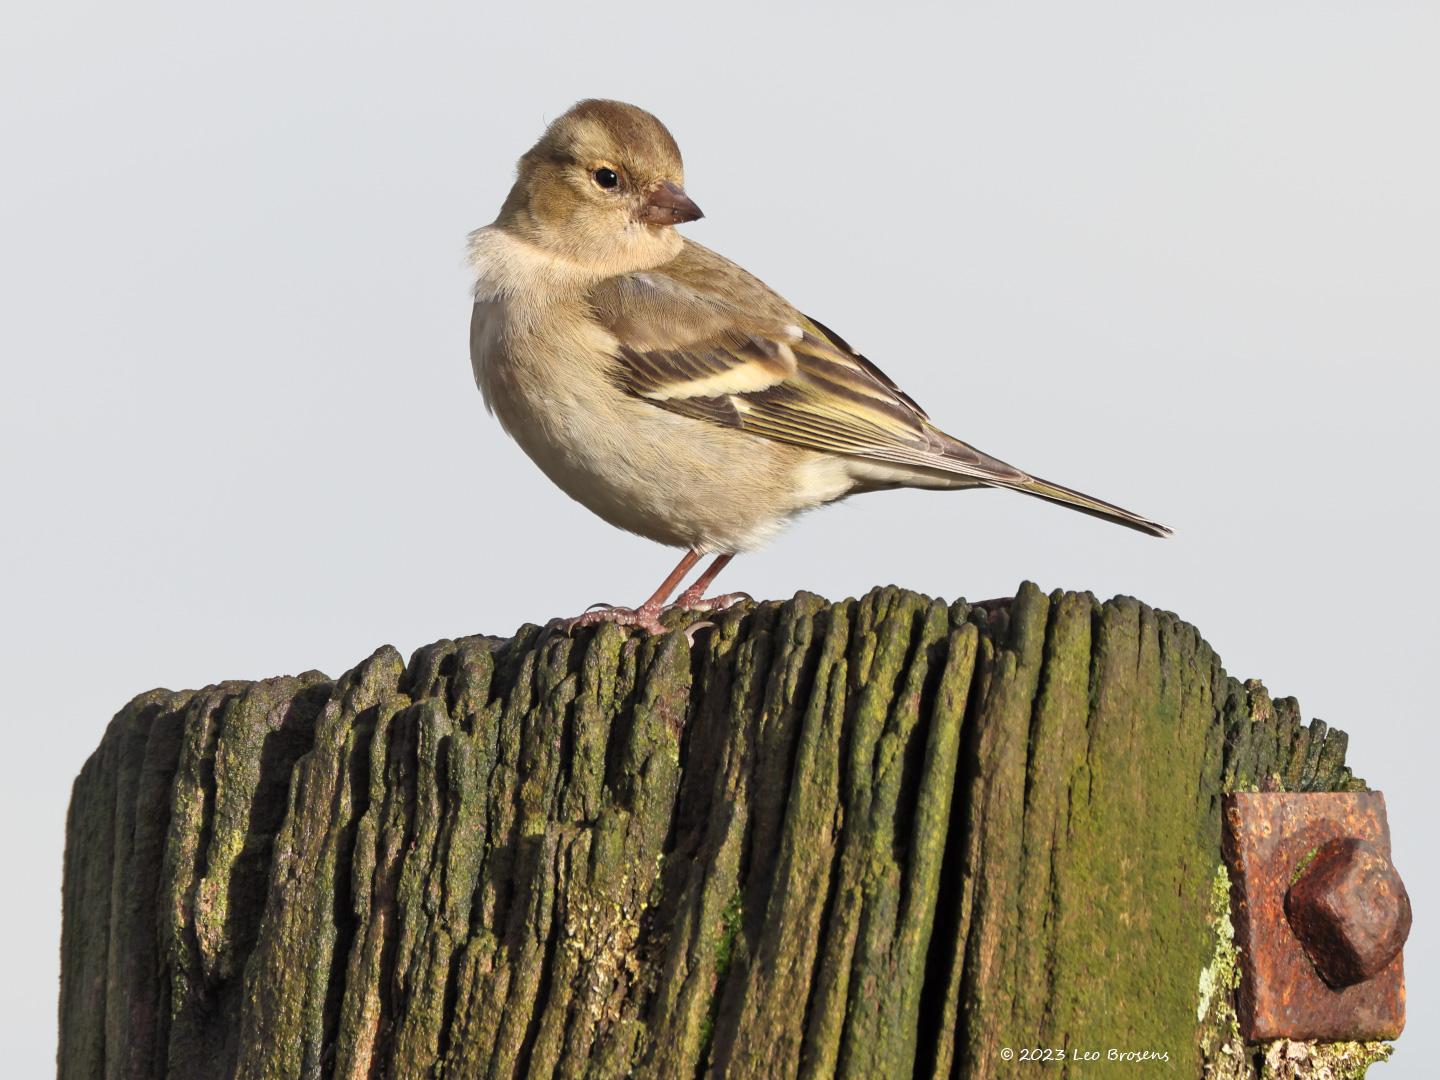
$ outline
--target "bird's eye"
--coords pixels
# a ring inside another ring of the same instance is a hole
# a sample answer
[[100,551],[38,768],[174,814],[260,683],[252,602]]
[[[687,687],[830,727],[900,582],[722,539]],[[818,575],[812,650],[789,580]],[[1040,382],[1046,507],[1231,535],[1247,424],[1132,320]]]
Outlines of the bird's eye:
[[611,169],[604,166],[595,170],[592,175],[596,184],[603,189],[610,190],[615,189],[619,183],[619,176]]

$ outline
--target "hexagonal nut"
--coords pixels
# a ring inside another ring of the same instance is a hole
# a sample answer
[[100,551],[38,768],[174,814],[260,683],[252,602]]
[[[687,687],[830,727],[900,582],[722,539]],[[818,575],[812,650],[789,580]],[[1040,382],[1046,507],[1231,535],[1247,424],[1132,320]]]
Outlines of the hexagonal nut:
[[1386,968],[1402,948],[1411,928],[1412,914],[1410,901],[1402,880],[1388,858],[1371,842],[1354,838],[1338,838],[1320,846],[1285,895],[1285,912],[1291,927],[1322,980],[1336,990],[1368,980]]

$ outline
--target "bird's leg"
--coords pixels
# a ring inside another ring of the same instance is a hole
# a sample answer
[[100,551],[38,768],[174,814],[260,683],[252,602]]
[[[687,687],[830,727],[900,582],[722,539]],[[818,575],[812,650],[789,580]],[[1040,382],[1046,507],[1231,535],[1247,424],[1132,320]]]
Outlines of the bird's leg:
[[636,608],[612,607],[606,606],[598,610],[590,610],[572,619],[557,621],[558,625],[567,631],[604,622],[611,622],[621,625],[639,627],[654,635],[666,631],[658,620],[666,601],[701,557],[697,551],[689,550],[652,596]]
[[705,592],[713,581],[734,557],[734,553],[724,553],[717,556],[696,581],[677,597],[670,607],[679,609],[706,612],[722,610],[741,600],[754,600],[749,594],[742,592],[728,593],[706,598]]

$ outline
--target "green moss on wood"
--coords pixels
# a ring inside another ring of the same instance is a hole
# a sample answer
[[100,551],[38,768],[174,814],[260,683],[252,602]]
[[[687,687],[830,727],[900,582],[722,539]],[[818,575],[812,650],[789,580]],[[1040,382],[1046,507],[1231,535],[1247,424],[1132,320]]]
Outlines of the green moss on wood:
[[[947,604],[890,587],[835,604],[813,596],[731,609],[691,645],[681,632],[646,640],[609,625],[573,638],[526,626],[513,637],[438,641],[404,661],[387,647],[335,682],[318,674],[143,696],[122,711],[76,782],[67,829],[60,1076],[830,1076],[987,1076],[1005,1072],[1005,1047],[1052,1045],[1166,1052],[1176,1071],[1253,1078],[1269,1059],[1233,1038],[1234,959],[1216,901],[1220,794],[1229,787],[1343,788],[1361,784],[1344,766],[1345,736],[1318,721],[1304,726],[1297,703],[1229,677],[1194,628],[1139,603],[1024,586],[1010,605]],[[1335,1050],[1336,1069],[1383,1050]]]
[[1241,958],[1235,942],[1234,926],[1231,915],[1231,881],[1227,870],[1223,864],[1216,867],[1210,894],[1210,926],[1213,939],[1213,952],[1198,978],[1196,1020],[1200,1027],[1200,1051],[1207,1080],[1227,1080],[1251,1077],[1253,1073],[1251,1057],[1241,1036],[1236,1009],[1236,994],[1240,986]]

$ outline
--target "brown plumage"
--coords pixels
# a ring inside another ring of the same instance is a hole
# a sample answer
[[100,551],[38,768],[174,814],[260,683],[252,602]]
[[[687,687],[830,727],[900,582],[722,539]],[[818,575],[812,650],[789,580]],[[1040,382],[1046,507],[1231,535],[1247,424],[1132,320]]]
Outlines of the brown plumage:
[[[1108,503],[1031,476],[943,432],[891,379],[824,325],[803,315],[757,278],[712,251],[678,236],[672,225],[701,216],[684,191],[681,155],[668,131],[650,113],[618,102],[585,101],[557,119],[520,162],[517,180],[495,223],[471,235],[471,252],[478,279],[470,348],[477,381],[502,425],[560,488],[612,523],[663,543],[728,556],[762,542],[800,512],[856,492],[906,486],[947,489],[995,485],[1017,490],[1154,535],[1169,534],[1163,526]],[[635,609],[610,609],[579,620],[617,619],[656,630],[665,592]],[[679,601],[692,606],[704,599],[692,588]]]

